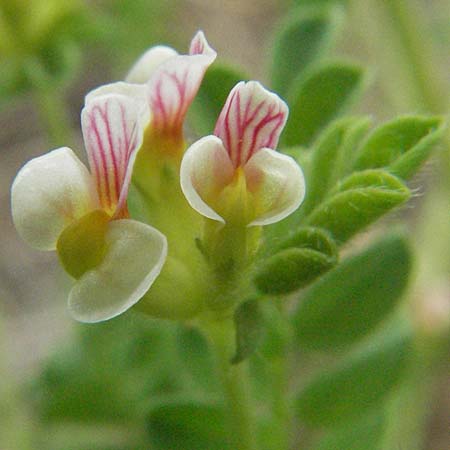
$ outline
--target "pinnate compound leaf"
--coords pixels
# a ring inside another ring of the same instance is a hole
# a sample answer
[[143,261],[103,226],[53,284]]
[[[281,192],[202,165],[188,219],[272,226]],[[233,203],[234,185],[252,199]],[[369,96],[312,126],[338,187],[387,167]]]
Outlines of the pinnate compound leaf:
[[407,116],[389,122],[376,129],[368,138],[361,150],[355,163],[355,170],[384,167],[392,173],[403,179],[409,179],[429,156],[432,149],[442,135],[444,128],[442,119],[437,117]]
[[216,63],[207,70],[198,93],[191,106],[189,114],[189,119],[193,126],[196,133],[200,136],[212,134],[217,120],[229,93],[236,84],[241,81],[247,79],[246,75],[239,70],[230,66]]
[[279,251],[264,261],[256,273],[254,281],[259,291],[268,294],[279,294],[288,293],[303,287],[333,267],[337,262],[337,246],[329,234],[325,230],[309,227],[303,227],[293,233],[278,246]]
[[312,426],[323,427],[334,427],[356,419],[380,406],[401,380],[408,366],[412,352],[412,335],[410,330],[395,331],[381,336],[377,336],[357,352],[350,355],[335,368],[319,375],[303,388],[296,400],[296,410],[299,417],[305,422]]
[[158,450],[185,450],[216,449],[231,450],[228,439],[226,411],[222,405],[211,402],[182,399],[174,399],[174,401],[161,404],[150,411],[147,421],[147,428],[153,447]]
[[238,364],[250,356],[258,347],[262,340],[264,333],[264,324],[262,311],[260,309],[260,302],[256,299],[251,299],[241,304],[235,312],[234,319],[236,330],[236,352],[234,356],[231,360],[232,364]]
[[408,200],[410,196],[410,191],[400,179],[381,169],[374,169],[354,173],[342,181],[335,190],[330,193],[327,199],[316,208],[306,220],[309,225],[328,229],[337,241],[344,242],[394,208]]
[[307,191],[305,200],[302,205],[300,212],[303,216],[310,212],[325,196],[327,192],[331,189],[342,173],[345,173],[348,162],[352,157],[359,143],[367,131],[370,124],[370,119],[366,118],[347,117],[336,121],[330,124],[319,137],[312,149],[311,161],[306,172]]
[[272,63],[272,82],[274,90],[281,95],[287,94],[292,83],[306,68],[318,60],[335,42],[343,17],[343,10],[337,5],[322,5],[318,7],[299,8],[293,12],[288,21],[281,26],[274,43]]
[[309,145],[321,129],[338,116],[351,102],[361,90],[364,79],[364,71],[360,66],[351,63],[337,62],[314,67],[295,82],[288,98],[290,109],[290,114],[284,134],[282,143],[286,146]]
[[406,238],[400,233],[393,233],[375,243],[360,253],[345,260],[335,268],[326,274],[306,292],[294,315],[294,327],[297,344],[306,350],[335,350],[350,345],[370,332],[394,310],[408,283],[412,262],[412,255]]

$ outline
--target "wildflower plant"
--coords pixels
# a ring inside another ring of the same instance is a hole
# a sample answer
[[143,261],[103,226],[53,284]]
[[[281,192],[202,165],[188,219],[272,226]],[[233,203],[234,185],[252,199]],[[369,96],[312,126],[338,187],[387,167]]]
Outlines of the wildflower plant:
[[[133,406],[136,415],[147,423],[147,438],[155,448],[212,449],[289,449],[289,427],[294,416],[312,428],[342,427],[337,436],[346,436],[350,428],[378,433],[383,402],[401,382],[414,356],[414,328],[397,306],[408,284],[412,263],[411,250],[404,232],[393,231],[340,261],[340,248],[378,219],[407,202],[412,194],[406,183],[428,157],[444,128],[441,118],[413,115],[394,119],[371,130],[372,120],[366,117],[339,117],[368,82],[364,70],[355,63],[327,60],[321,56],[339,28],[343,11],[333,6],[298,11],[279,32],[274,48],[273,87],[243,77],[233,68],[214,63],[217,55],[201,31],[194,36],[186,55],[165,46],[152,47],[133,66],[123,81],[102,86],[87,95],[80,119],[90,170],[65,146],[25,163],[12,185],[12,214],[17,230],[23,239],[40,250],[55,250],[65,270],[75,279],[69,298],[69,311],[82,322],[103,322],[131,309],[143,318],[166,319],[183,324],[183,337],[185,356],[179,370],[169,358],[183,358],[180,354],[159,355],[171,370],[169,380],[186,371],[199,350],[197,389],[178,380],[170,393],[152,386],[153,405]],[[308,353],[321,352],[340,355],[332,369],[319,374],[303,387],[288,388],[294,347]],[[196,139],[186,138],[187,111],[193,102],[189,124],[201,130]],[[332,448],[334,436],[322,441],[321,449]],[[286,63],[294,51],[303,57],[290,64]],[[254,402],[265,404],[261,411],[254,409]],[[174,334],[162,332],[166,339],[173,339]],[[249,382],[248,365],[253,376]]]

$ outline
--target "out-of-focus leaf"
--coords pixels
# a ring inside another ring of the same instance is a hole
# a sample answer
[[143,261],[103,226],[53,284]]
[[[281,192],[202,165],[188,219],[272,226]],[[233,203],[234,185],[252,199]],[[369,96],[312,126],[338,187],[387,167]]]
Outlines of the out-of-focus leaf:
[[331,271],[326,274],[307,291],[294,315],[294,325],[297,344],[303,348],[313,350],[335,350],[351,344],[371,331],[394,310],[408,282],[412,261],[412,256],[408,243],[402,234],[394,233],[378,241],[360,253],[345,260]]
[[209,402],[187,400],[177,400],[171,403],[163,404],[153,409],[149,414],[147,421],[147,427],[153,447],[159,450],[184,450],[217,449],[226,450],[231,449],[228,439],[227,419],[225,410],[223,406]]
[[51,83],[66,84],[75,78],[81,65],[82,58],[80,49],[76,43],[68,39],[56,42],[52,42],[50,46],[41,48],[40,59],[45,68],[47,73],[51,79]]
[[306,173],[306,178],[307,190],[305,200],[302,205],[300,211],[303,217],[312,210],[324,197],[345,170],[345,166],[351,159],[352,153],[356,151],[357,146],[366,132],[370,124],[370,119],[366,118],[361,118],[351,117],[338,120],[328,126],[326,130],[320,135],[312,150],[312,155],[309,169]]
[[289,325],[273,301],[263,301],[261,304],[261,311],[262,311],[265,328],[264,338],[260,347],[260,351],[263,356],[263,364],[267,364],[265,360],[270,360],[285,357],[286,351],[286,344],[290,339],[291,330],[289,329]]
[[308,225],[321,227],[329,230],[337,241],[344,242],[394,208],[408,200],[410,196],[410,192],[400,179],[381,169],[375,169],[354,173],[341,182],[335,190],[330,193],[327,199],[316,208],[306,220]]
[[47,35],[55,32],[59,24],[82,12],[86,7],[81,0],[68,0],[63,2],[56,0],[47,0],[45,1],[33,1],[29,2],[27,10],[23,17],[23,29],[26,34],[26,40],[30,42],[41,42]]
[[26,84],[25,79],[20,66],[20,62],[15,58],[14,59],[8,58],[2,59],[2,68],[0,72],[0,103],[6,101],[10,98],[22,92],[27,88]]
[[292,0],[293,5],[298,5],[305,6],[321,4],[332,4],[334,3],[345,4],[349,1],[347,0]]
[[299,8],[291,13],[288,21],[282,25],[275,39],[271,70],[273,87],[276,92],[286,96],[293,81],[300,75],[302,71],[320,58],[335,42],[343,17],[343,10],[338,5],[326,6],[321,5],[317,7]]
[[366,417],[361,418],[341,428],[328,432],[318,443],[313,450],[380,450],[381,441],[383,437],[384,425],[384,417],[382,411],[379,411]]
[[208,135],[213,133],[216,121],[225,103],[227,97],[232,88],[240,81],[248,79],[247,77],[237,69],[226,65],[216,63],[209,68],[206,73],[198,93],[194,101],[191,106],[188,117],[196,133],[200,136]]
[[268,294],[278,294],[291,292],[305,286],[335,265],[337,261],[337,247],[333,240],[326,231],[316,228],[306,227],[300,228],[278,246],[278,252],[264,261],[256,272],[254,281],[259,291]]
[[378,336],[357,352],[349,356],[333,369],[320,374],[309,383],[300,393],[296,401],[296,410],[299,417],[309,425],[321,427],[333,427],[358,418],[380,405],[398,384],[408,366],[412,353],[412,336],[410,331],[401,330],[394,333],[391,331],[385,335]]
[[[135,60],[151,46],[163,43],[180,49],[180,53],[187,53],[187,45],[182,37],[182,33],[173,33],[174,27],[181,27],[176,18],[179,7],[179,0],[173,0],[169,2],[142,0],[110,0],[102,3],[101,8],[105,15],[96,14],[96,22],[100,19],[99,27],[107,42],[109,42],[108,54],[114,56],[115,71],[117,70],[121,78],[127,72]],[[94,6],[91,2],[90,9]]]
[[262,313],[260,309],[260,303],[258,299],[251,299],[239,305],[234,315],[234,321],[236,329],[236,351],[231,362],[234,364],[238,364],[250,356],[258,347],[263,337],[264,329]]
[[[59,355],[47,365],[38,382],[33,389],[39,403],[39,412],[42,421],[54,421],[75,420],[80,422],[118,420],[122,420],[133,414],[132,405],[127,403],[120,386],[120,380],[97,372],[95,366],[90,367],[75,358],[74,351],[64,355]],[[110,402],[113,397],[114,401]]]
[[428,157],[433,147],[442,135],[444,127],[442,119],[436,117],[406,116],[389,122],[376,129],[369,137],[361,149],[355,164],[355,170],[385,167],[392,173],[402,178],[407,179],[411,177]]
[[69,349],[65,347],[47,362],[42,373],[33,386],[32,393],[36,402],[35,408],[42,420],[54,423],[73,420],[80,423],[91,422],[106,422],[110,420],[138,420],[141,412],[153,396],[171,395],[184,389],[184,372],[177,355],[174,337],[175,327],[171,324],[143,319],[138,316],[123,315],[114,320],[92,326],[80,325],[78,329],[80,333]]
[[184,366],[193,377],[199,388],[211,391],[218,390],[218,381],[215,375],[214,362],[207,342],[204,336],[195,328],[183,326],[178,331],[176,335],[176,341],[178,349],[178,355]]
[[336,62],[317,66],[308,71],[294,83],[288,99],[290,114],[283,137],[283,144],[287,146],[304,145],[309,145],[318,132],[341,113],[351,102],[361,90],[364,78],[364,72],[362,68],[355,64],[340,62]]

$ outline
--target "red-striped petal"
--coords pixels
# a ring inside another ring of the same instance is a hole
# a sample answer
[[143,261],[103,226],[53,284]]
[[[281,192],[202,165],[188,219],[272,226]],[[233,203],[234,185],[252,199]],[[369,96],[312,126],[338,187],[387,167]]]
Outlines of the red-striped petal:
[[240,82],[231,91],[219,117],[215,129],[214,134],[221,139],[235,167],[242,166],[259,150],[263,148],[275,149],[281,132],[286,122],[288,114],[288,108],[284,101],[275,94],[267,90],[259,82],[251,81],[246,83]]
[[137,151],[142,144],[144,127],[145,123],[149,121],[149,112],[145,100],[117,94],[95,96],[87,101],[81,116],[83,134],[90,167],[97,189],[101,206],[107,213],[117,217],[126,216],[126,199],[131,178],[133,166]]
[[216,58],[216,53],[208,44],[202,32],[198,32],[191,43],[189,55],[178,55],[169,59],[158,67],[149,80],[149,101],[152,114],[152,127],[157,130],[170,133],[180,133],[187,110],[194,98],[199,88],[205,72],[209,66]]

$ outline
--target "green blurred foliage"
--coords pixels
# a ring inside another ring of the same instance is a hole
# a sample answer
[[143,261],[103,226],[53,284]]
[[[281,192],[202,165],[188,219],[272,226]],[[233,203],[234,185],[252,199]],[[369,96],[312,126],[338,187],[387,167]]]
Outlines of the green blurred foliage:
[[237,364],[243,361],[253,354],[260,344],[262,340],[264,332],[263,314],[261,310],[261,306],[257,299],[250,299],[240,305],[236,310],[234,315],[234,319],[236,330],[236,352],[231,361],[233,364]]
[[289,146],[302,145],[309,146],[316,137],[319,131],[340,114],[356,99],[364,84],[365,76],[363,69],[356,64],[339,62],[327,62],[306,72],[293,86],[288,101],[290,108],[290,114],[282,140],[282,144]]
[[327,5],[321,8],[299,8],[290,13],[288,22],[281,25],[275,39],[271,61],[271,72],[272,84],[275,91],[284,96],[288,94],[295,80],[310,66],[319,61],[334,45],[343,21],[343,12],[340,7]]
[[412,346],[411,332],[402,333],[394,330],[392,336],[388,333],[378,336],[361,348],[341,361],[338,366],[320,374],[306,385],[296,400],[296,408],[298,414],[308,425],[322,427],[335,427],[355,420],[381,406],[387,397],[400,382],[402,377],[407,370],[411,358]]
[[378,411],[362,418],[362,419],[329,432],[320,440],[314,450],[338,450],[342,449],[351,450],[380,450],[381,441],[384,429],[385,419],[382,412]]
[[303,349],[336,351],[354,343],[369,333],[395,310],[407,285],[412,263],[412,255],[405,236],[396,233],[388,236],[374,243],[368,248],[357,254],[346,259],[334,269],[326,274],[306,292],[293,316],[296,339],[296,343]]
[[177,1],[171,1],[168,7],[163,1],[135,0],[118,0],[94,2],[88,2],[84,0],[70,0],[62,2],[55,0],[4,0],[0,5],[0,59],[2,67],[0,74],[0,101],[5,101],[23,93],[43,89],[55,89],[69,85],[81,71],[89,56],[95,50],[107,69],[111,65],[122,75],[133,61],[147,48],[153,44],[167,39],[172,40],[172,34],[168,32],[167,20],[173,16]]

